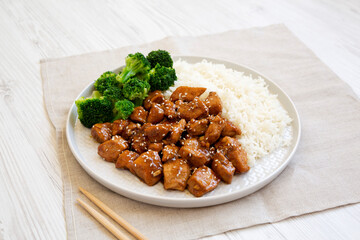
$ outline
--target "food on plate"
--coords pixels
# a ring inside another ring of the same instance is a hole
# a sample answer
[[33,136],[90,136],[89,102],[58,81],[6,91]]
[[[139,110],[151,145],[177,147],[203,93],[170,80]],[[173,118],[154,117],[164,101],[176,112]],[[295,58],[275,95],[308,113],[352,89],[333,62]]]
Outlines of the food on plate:
[[179,156],[178,152],[180,148],[181,147],[174,145],[176,144],[169,144],[164,146],[162,153],[162,162],[166,162],[170,160],[174,160],[179,158]]
[[102,143],[106,141],[111,139],[112,135],[115,135],[116,135],[117,131],[113,134],[112,127],[113,124],[112,124],[108,122],[106,123],[100,123],[94,124],[92,128],[91,129],[91,134],[92,136],[97,142]]
[[[116,167],[129,170],[149,186],[154,185],[163,179],[165,189],[184,191],[186,187],[195,197],[200,197],[216,188],[220,180],[230,184],[235,173],[246,173],[250,168],[247,164],[247,157],[239,142],[233,137],[242,132],[228,120],[221,116],[222,104],[220,99],[215,92],[210,92],[208,98],[216,98],[215,103],[208,106],[216,106],[217,110],[211,112],[217,115],[210,114],[209,108],[200,98],[207,88],[178,87],[173,93],[167,100],[160,91],[151,92],[144,102],[144,106],[137,106],[128,120],[117,120],[112,123],[99,123],[94,125],[91,132],[94,139],[99,142],[98,154],[107,161],[114,162]],[[171,114],[165,115],[165,108],[171,106]],[[188,104],[189,108],[184,114],[182,109],[184,104]],[[179,99],[183,95],[192,97]],[[228,129],[224,133],[225,125],[229,125]],[[109,136],[110,132],[116,134]]]
[[235,170],[235,168],[233,164],[219,151],[214,154],[212,163],[211,168],[215,173],[218,176],[226,183],[231,183]]
[[108,71],[104,73],[94,82],[94,86],[95,90],[96,90],[102,94],[104,93],[106,89],[113,87],[117,87],[119,83],[118,82],[116,79],[116,74],[110,71]]
[[[248,163],[251,167],[256,164],[256,161],[272,153],[278,149],[284,147],[289,146],[292,140],[291,134],[287,134],[292,120],[281,104],[276,95],[271,93],[265,81],[260,77],[254,77],[229,68],[222,64],[216,64],[205,60],[195,63],[190,63],[180,59],[174,62],[174,68],[176,71],[178,79],[173,86],[163,93],[166,98],[170,97],[177,88],[182,86],[193,87],[203,87],[207,89],[200,97],[207,107],[216,111],[216,97],[208,92],[216,92],[216,95],[221,99],[222,109],[221,115],[237,127],[237,130],[231,130],[233,126],[226,124],[222,133],[230,134],[228,131],[232,131],[233,137],[235,136],[247,154],[248,158]],[[215,114],[217,112],[210,112]]]
[[247,158],[247,154],[241,146],[239,142],[235,139],[231,137],[227,136],[225,136],[219,141],[215,144],[215,147],[229,159],[232,163],[236,170],[236,172],[243,173],[241,172],[246,172],[250,169],[247,163],[248,159]]
[[206,88],[200,87],[193,87],[181,86],[177,88],[176,88],[174,92],[171,94],[170,99],[170,100],[174,102],[178,100],[183,100],[181,101],[189,102],[195,99],[195,97],[198,97],[206,91]]
[[188,178],[190,177],[191,173],[190,165],[189,165],[187,161],[183,159],[178,158],[171,161],[166,162],[163,166],[164,178],[164,188],[168,190],[169,189],[175,190],[184,191],[187,185]]
[[112,162],[116,161],[119,156],[120,153],[125,150],[129,148],[129,143],[124,139],[121,136],[115,135],[110,139],[102,143],[98,146],[98,154],[105,160],[109,162]]
[[133,151],[127,150],[125,150],[119,155],[116,161],[115,167],[118,168],[129,169],[127,170],[131,171],[134,175],[135,173],[133,169],[133,163],[139,156],[139,154]]
[[170,67],[160,66],[162,65],[158,64],[153,68],[151,69],[149,75],[150,77],[149,82],[151,86],[151,91],[158,90],[166,90],[171,86],[175,84],[173,83],[177,80],[176,74],[174,69]]
[[151,186],[155,184],[161,180],[163,173],[163,168],[159,154],[155,151],[149,150],[140,155],[133,163],[132,168],[136,175],[148,185]]
[[205,100],[205,103],[206,105],[209,109],[209,113],[212,115],[216,115],[222,112],[222,106],[220,98],[216,93],[217,92],[210,92],[208,96]]
[[126,83],[130,78],[135,77],[136,77],[141,80],[147,81],[149,78],[148,74],[151,68],[150,62],[146,59],[144,55],[138,52],[138,53],[133,54],[129,54],[125,59],[125,66],[120,73],[116,76],[116,80],[118,81],[120,85]]
[[168,52],[164,50],[154,50],[149,53],[146,58],[150,63],[152,68],[153,68],[158,64],[161,66],[172,68],[173,66],[173,61],[169,53],[170,52]]
[[140,53],[129,54],[126,60],[126,65],[119,74],[108,72],[102,74],[95,82],[93,95],[88,98],[81,98],[76,101],[80,122],[87,127],[92,126],[91,135],[99,143],[98,154],[106,161],[114,163],[116,168],[128,170],[149,186],[162,182],[166,190],[188,191],[196,197],[200,197],[216,189],[219,184],[233,184],[233,179],[248,172],[257,160],[278,149],[289,145],[291,141],[291,134],[285,136],[285,130],[290,127],[291,119],[278,100],[276,95],[271,94],[263,79],[245,75],[221,65],[204,61],[193,64],[180,60],[173,62],[169,53],[162,50],[155,50],[146,57]]
[[130,116],[130,119],[135,122],[141,123],[145,123],[148,116],[148,111],[147,111],[141,106],[139,106],[135,108]]
[[148,97],[144,100],[143,105],[145,109],[149,111],[153,104],[153,103],[157,103],[160,104],[164,101],[164,97],[161,91],[157,90],[150,93],[149,93]]
[[157,124],[155,123],[161,122],[164,118],[165,117],[164,110],[160,104],[155,103],[153,104],[152,104],[151,108],[150,108],[147,120],[150,123]]
[[110,86],[112,87],[108,87],[103,93],[103,96],[108,99],[112,101],[112,102],[114,105],[117,101],[125,99],[123,91],[118,87]]
[[199,197],[200,197],[209,192],[215,189],[220,181],[220,180],[216,175],[212,169],[204,165],[204,166],[197,168],[194,172],[190,177],[187,184],[188,184],[188,189],[194,196]]
[[[159,90],[163,91],[174,85],[174,83],[177,79],[175,69],[172,68],[173,62],[169,53],[164,50],[154,50],[146,57],[141,53],[129,54],[125,59],[126,65],[119,74],[109,71],[103,73],[94,83],[94,90],[92,96],[88,98],[81,97],[75,101],[78,111],[78,117],[80,121],[85,127],[90,128],[97,123],[102,123],[122,119],[128,119],[136,107],[143,105],[144,99],[148,97],[148,92]],[[155,111],[160,109],[154,109],[154,116],[159,117]],[[157,121],[157,117],[153,121]]]
[[140,80],[140,79],[136,77],[132,77],[125,82],[122,87],[122,91],[126,99],[135,101],[140,100],[141,104],[140,104],[141,106],[143,99],[148,96],[147,95],[150,90],[150,85],[148,82]]
[[97,123],[102,123],[111,121],[113,117],[112,102],[108,99],[103,96],[102,97],[98,91],[94,91],[91,97],[86,98],[82,97],[75,101],[77,107],[78,117],[80,121],[85,127],[90,128]]
[[113,106],[113,121],[119,119],[126,119],[130,116],[134,109],[134,103],[126,99],[123,100],[120,100],[116,102]]

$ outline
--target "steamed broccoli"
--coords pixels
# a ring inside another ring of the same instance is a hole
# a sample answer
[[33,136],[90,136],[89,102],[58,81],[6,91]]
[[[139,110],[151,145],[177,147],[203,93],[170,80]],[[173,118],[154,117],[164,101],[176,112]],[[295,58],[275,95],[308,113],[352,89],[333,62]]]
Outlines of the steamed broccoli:
[[135,106],[141,106],[149,91],[160,90],[166,90],[173,85],[177,78],[170,54],[164,50],[157,50],[149,53],[147,57],[140,53],[130,54],[126,57],[125,61],[126,65],[118,75],[109,71],[102,74],[94,83],[95,90],[91,97],[86,98],[82,97],[75,101],[77,108],[79,120],[84,126],[90,128],[97,123],[109,122],[120,118],[127,119],[133,111]]
[[110,87],[115,87],[119,85],[119,84],[116,80],[116,74],[110,71],[104,73],[95,81],[94,86],[94,88],[102,94],[103,94],[106,89]]
[[145,99],[148,95],[149,90],[150,92],[150,85],[148,82],[144,81],[141,80],[136,77],[135,77],[128,79],[123,86],[123,89],[122,89],[124,97],[130,100],[141,99]]
[[110,100],[114,103],[120,100],[124,99],[123,92],[122,94],[122,89],[118,87],[109,87],[104,91],[103,96]]
[[130,116],[134,109],[134,105],[131,101],[124,99],[125,100],[120,100],[115,103],[113,111],[114,116],[113,120],[122,119],[126,119]]
[[176,72],[175,74],[175,69],[167,67],[162,66],[161,67],[159,63],[154,67],[156,68],[151,69],[150,74],[149,72],[150,78],[149,82],[151,86],[151,91],[159,90],[163,91],[169,89],[170,86],[174,85],[174,83],[177,79]]
[[135,98],[135,99],[131,101],[134,103],[135,107],[142,106],[143,104],[144,98]]
[[146,58],[150,63],[152,68],[153,68],[158,64],[162,65],[161,66],[173,68],[173,61],[168,51],[162,50],[159,49],[159,50],[152,51],[148,54]]
[[136,53],[134,54],[130,54],[126,57],[125,62],[126,64],[124,68],[120,74],[116,77],[117,81],[121,84],[124,84],[128,79],[135,76],[142,80],[143,80],[147,81],[149,77],[148,78],[148,73],[151,68],[151,66],[149,62],[142,53]]
[[112,120],[113,113],[112,110],[112,102],[108,99],[102,96],[98,91],[94,91],[92,96],[88,98],[82,97],[75,101],[77,107],[78,117],[80,121],[85,127],[90,128],[95,124],[98,123],[108,122]]

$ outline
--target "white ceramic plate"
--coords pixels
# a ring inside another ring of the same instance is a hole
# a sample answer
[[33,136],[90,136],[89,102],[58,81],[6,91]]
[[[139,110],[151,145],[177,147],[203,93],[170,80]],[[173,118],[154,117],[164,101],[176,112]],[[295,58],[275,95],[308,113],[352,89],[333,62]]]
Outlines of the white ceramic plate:
[[[100,183],[110,189],[126,197],[139,201],[160,206],[183,208],[203,207],[220,204],[238,199],[255,192],[269,183],[279,175],[287,165],[295,152],[300,139],[300,121],[299,116],[294,104],[284,91],[273,82],[264,76],[247,67],[225,61],[203,57],[184,56],[180,57],[174,57],[175,61],[180,58],[190,63],[194,63],[199,62],[205,59],[209,62],[223,64],[227,67],[242,72],[255,78],[259,77],[263,78],[268,85],[270,92],[278,95],[279,100],[290,116],[293,119],[292,124],[286,131],[287,137],[292,136],[292,141],[289,147],[279,149],[264,158],[257,161],[248,173],[234,176],[232,184],[226,184],[221,182],[215,190],[199,198],[194,197],[187,190],[183,192],[165,190],[162,183],[159,183],[154,186],[150,187],[143,183],[135,176],[126,170],[116,169],[113,163],[103,161],[97,153],[97,148],[99,144],[91,138],[90,129],[83,127],[77,119],[77,109],[75,103],[71,107],[68,116],[66,131],[67,138],[70,148],[77,160],[87,173]],[[77,96],[90,96],[93,90],[94,90],[92,82]],[[117,72],[122,68],[119,68],[114,71]]]

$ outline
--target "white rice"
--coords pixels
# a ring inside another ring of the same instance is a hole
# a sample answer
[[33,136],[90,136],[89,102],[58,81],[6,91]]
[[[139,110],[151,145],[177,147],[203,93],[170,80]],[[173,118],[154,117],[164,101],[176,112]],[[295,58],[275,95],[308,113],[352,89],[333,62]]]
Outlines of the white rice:
[[204,87],[208,89],[200,98],[205,99],[210,91],[215,91],[222,100],[223,108],[222,116],[228,119],[241,128],[242,134],[238,139],[248,154],[249,162],[250,166],[254,165],[255,160],[259,159],[279,148],[287,146],[291,143],[291,138],[284,138],[283,135],[286,128],[292,121],[285,109],[281,105],[276,95],[270,93],[264,80],[260,78],[253,79],[251,76],[245,76],[244,73],[235,71],[227,68],[221,64],[215,64],[205,61],[194,64],[190,64],[185,61],[179,60],[174,63],[174,67],[178,78],[174,86],[165,92],[165,96],[169,97],[177,87],[182,86]]

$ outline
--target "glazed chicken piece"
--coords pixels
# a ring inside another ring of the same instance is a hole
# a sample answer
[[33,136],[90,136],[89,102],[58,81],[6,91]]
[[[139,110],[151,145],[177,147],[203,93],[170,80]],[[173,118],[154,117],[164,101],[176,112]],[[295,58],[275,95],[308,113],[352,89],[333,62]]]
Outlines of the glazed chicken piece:
[[193,147],[197,148],[201,146],[201,145],[198,139],[196,138],[186,138],[183,142],[182,140],[182,145],[185,146]]
[[122,151],[126,150],[129,146],[127,141],[121,137],[117,135],[113,136],[111,140],[106,141],[98,146],[98,154],[105,160],[111,162],[115,162]]
[[250,170],[250,168],[247,163],[248,160],[247,155],[247,154],[244,149],[240,146],[239,147],[235,149],[232,151],[228,151],[226,156],[232,163],[236,169],[236,172],[241,173],[242,173],[246,172]]
[[130,119],[135,122],[144,124],[144,122],[145,124],[147,119],[148,113],[142,106],[137,106],[139,107],[136,107],[130,116]]
[[203,135],[208,127],[208,123],[209,123],[208,119],[204,118],[199,120],[192,119],[187,123],[186,128],[187,132],[191,135],[196,136]]
[[131,138],[131,148],[136,151],[136,152],[140,154],[148,150],[148,146],[150,142],[149,141],[146,137],[143,129],[141,129],[135,133]]
[[221,136],[226,136],[235,137],[237,135],[241,135],[241,130],[231,122],[227,120],[225,120],[225,126],[222,132],[221,131]]
[[168,100],[164,100],[163,104],[164,110],[164,114],[167,118],[172,119],[173,119],[177,118],[176,107],[176,106],[172,101]]
[[239,142],[234,138],[226,136],[220,140],[215,144],[215,147],[226,156],[233,165],[238,173],[242,173],[246,172],[250,170],[250,168],[247,163],[248,159],[247,160],[247,155],[245,151],[241,146]]
[[198,140],[196,139],[189,139],[185,140],[184,145],[180,148],[179,153],[179,155],[184,159],[190,162],[192,166],[196,167],[200,167],[206,164],[211,160],[210,156],[205,148],[202,148]]
[[128,120],[118,119],[120,120],[115,120],[112,124],[112,135],[122,135],[124,130],[125,130],[126,126],[131,122]]
[[211,116],[210,119],[210,124],[205,133],[205,137],[204,138],[205,142],[207,142],[211,145],[215,143],[220,137],[223,130],[225,126],[225,121],[218,115],[214,117]]
[[125,126],[124,130],[123,130],[121,135],[124,139],[128,140],[134,136],[132,135],[135,135],[139,130],[140,132],[141,126],[139,123],[136,123],[129,121],[129,124]]
[[148,148],[148,150],[152,150],[158,152],[162,151],[163,147],[163,143],[161,142],[157,142],[159,143],[149,143]]
[[144,100],[143,105],[145,109],[149,111],[153,104],[153,103],[162,104],[164,100],[164,97],[161,91],[159,90],[155,90],[157,91],[150,92],[147,98]]
[[156,184],[161,179],[162,175],[162,171],[163,169],[161,161],[159,154],[155,151],[150,150],[148,151],[143,153],[133,162],[133,166],[132,168],[137,176],[144,181],[147,185],[152,186]]
[[173,119],[171,120],[167,118],[164,118],[163,121],[160,122],[160,124],[162,124],[166,126],[170,127],[170,130],[174,124],[177,123],[177,120],[173,120]]
[[144,132],[145,136],[147,136],[150,141],[150,142],[154,143],[162,141],[162,140],[167,134],[171,129],[171,127],[164,124],[158,124],[156,125],[152,125],[145,128]]
[[116,168],[127,169],[134,174],[136,174],[135,173],[132,168],[134,160],[139,157],[139,154],[135,152],[127,150],[126,150],[122,152],[117,159],[116,164],[115,163]]
[[235,168],[231,162],[220,152],[217,152],[213,157],[213,159],[211,167],[212,169],[218,177],[219,177],[226,183],[230,184],[232,181],[233,176],[235,172]]
[[200,197],[209,192],[215,189],[220,181],[220,180],[210,168],[206,166],[202,166],[202,167],[196,169],[193,174],[192,174],[188,180],[187,185],[188,183],[188,189],[194,196],[199,197]]
[[179,157],[178,156],[179,147],[174,144],[170,144],[172,145],[165,145],[165,146],[162,151],[162,162],[166,162],[170,160],[173,160]]
[[111,126],[113,124],[109,123],[97,123],[99,124],[94,124],[91,129],[91,134],[92,136],[97,142],[102,143],[106,141],[111,139],[112,135]]
[[206,105],[209,109],[209,114],[212,115],[217,115],[221,113],[222,111],[222,105],[220,97],[218,96],[216,92],[210,92],[208,96],[204,101]]
[[148,115],[147,122],[155,124],[160,122],[164,119],[164,115],[165,116],[163,107],[159,104],[154,103],[151,107]]
[[182,100],[188,102],[192,101],[196,97],[198,97],[206,91],[206,88],[198,87],[194,87],[180,86],[174,91],[170,97],[170,101],[172,101],[174,102],[178,100]]
[[209,156],[207,156],[207,154],[199,148],[192,147],[188,146],[182,146],[179,151],[179,155],[184,159],[188,160],[194,167],[200,167],[208,163],[210,160]]
[[173,144],[177,143],[180,139],[181,135],[185,129],[186,123],[185,119],[181,119],[179,122],[172,124],[171,132],[169,137],[166,141],[167,144]]
[[164,179],[164,188],[167,189],[171,189],[175,190],[184,191],[186,187],[188,178],[189,178],[190,174],[190,168],[186,161],[182,159],[175,159],[177,160],[172,160],[168,161],[163,165]]
[[202,101],[197,97],[192,101],[190,102],[183,102],[180,100],[175,103],[177,107],[177,111],[180,117],[181,118],[187,120],[185,121],[189,121],[192,119],[197,119],[202,117],[206,117],[208,114],[208,109],[204,102]]

